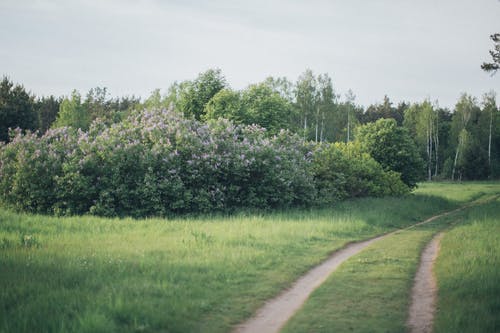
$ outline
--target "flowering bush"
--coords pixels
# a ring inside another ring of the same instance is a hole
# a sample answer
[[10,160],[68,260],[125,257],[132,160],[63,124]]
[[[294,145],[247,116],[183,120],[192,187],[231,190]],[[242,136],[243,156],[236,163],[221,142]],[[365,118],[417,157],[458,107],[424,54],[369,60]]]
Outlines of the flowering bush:
[[108,127],[96,120],[88,132],[78,132],[65,128],[50,131],[40,138],[36,134],[30,133],[24,135],[18,132],[11,143],[0,148],[0,197],[3,202],[18,209],[36,212],[64,214],[78,214],[89,213],[107,216],[137,216],[166,215],[170,213],[201,212],[232,209],[244,207],[261,208],[287,207],[312,204],[315,194],[306,149],[298,138],[285,131],[271,137],[262,128],[255,126],[237,126],[226,120],[212,121],[206,124],[187,119],[173,111],[161,110],[145,110],[133,114],[122,122]]
[[135,112],[122,122],[108,126],[96,120],[87,132],[77,131],[66,128],[51,130],[41,137],[33,133],[22,134],[19,130],[10,144],[0,146],[0,200],[7,205],[24,211],[61,214],[93,214],[107,216],[158,216],[190,212],[226,211],[241,208],[281,208],[311,205],[320,202],[326,203],[349,196],[397,194],[402,188],[397,174],[385,173],[377,162],[362,153],[351,154],[339,146],[320,146],[316,148],[303,142],[300,138],[285,131],[271,136],[262,127],[237,125],[223,119],[203,123],[186,118],[172,110],[144,110]]
[[76,132],[66,128],[61,129],[50,130],[39,139],[35,133],[28,133],[23,135],[19,129],[13,133],[13,140],[8,144],[0,148],[0,195],[1,201],[17,209],[31,212],[46,213],[52,212],[52,207],[59,201],[57,179],[62,173],[62,166],[67,155],[76,149]]

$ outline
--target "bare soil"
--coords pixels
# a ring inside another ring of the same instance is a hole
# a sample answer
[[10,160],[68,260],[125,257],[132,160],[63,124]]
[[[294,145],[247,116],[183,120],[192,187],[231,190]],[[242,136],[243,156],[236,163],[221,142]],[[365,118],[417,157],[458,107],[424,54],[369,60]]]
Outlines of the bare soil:
[[416,274],[412,291],[411,302],[407,324],[411,333],[430,333],[432,332],[437,294],[436,278],[433,272],[433,265],[437,257],[439,250],[439,246],[443,233],[441,232],[434,237],[424,250],[421,256],[420,264]]

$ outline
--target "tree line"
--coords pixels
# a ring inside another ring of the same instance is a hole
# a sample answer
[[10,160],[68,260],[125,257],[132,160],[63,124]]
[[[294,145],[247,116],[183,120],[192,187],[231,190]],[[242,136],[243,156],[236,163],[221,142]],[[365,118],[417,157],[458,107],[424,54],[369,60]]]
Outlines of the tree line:
[[[210,69],[198,75],[195,79],[174,83],[164,91],[157,89],[144,99],[133,96],[111,97],[106,88],[93,88],[83,97],[77,90],[64,97],[36,97],[19,84],[15,84],[5,76],[0,84],[0,141],[9,141],[9,128],[37,131],[41,135],[49,129],[68,126],[86,131],[95,120],[109,125],[119,123],[136,110],[147,109],[172,109],[182,114],[187,118],[206,123],[223,117],[238,125],[260,125],[271,136],[285,129],[297,134],[306,142],[337,142],[350,143],[358,135],[369,138],[357,129],[361,126],[374,123],[380,119],[392,119],[391,125],[386,122],[383,126],[393,126],[398,130],[407,132],[424,163],[413,163],[414,172],[421,179],[436,180],[443,179],[464,180],[500,178],[500,119],[495,92],[487,92],[479,99],[465,93],[460,96],[453,110],[440,107],[437,101],[426,100],[416,103],[401,102],[396,105],[385,95],[382,102],[364,108],[356,103],[355,96],[351,90],[342,96],[335,90],[332,79],[328,74],[316,74],[307,69],[294,83],[285,77],[271,77],[240,90],[232,89],[221,71],[217,69]],[[371,147],[370,153],[380,164],[389,153],[389,148],[371,138],[364,143]],[[409,160],[401,156],[399,162],[404,163]],[[379,124],[376,130],[385,131]]]

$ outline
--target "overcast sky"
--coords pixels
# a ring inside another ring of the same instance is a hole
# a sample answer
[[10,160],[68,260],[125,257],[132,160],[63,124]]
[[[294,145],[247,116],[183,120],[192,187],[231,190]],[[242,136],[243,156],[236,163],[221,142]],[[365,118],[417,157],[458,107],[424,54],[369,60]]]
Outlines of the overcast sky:
[[94,86],[107,87],[112,96],[136,94],[145,98],[155,88],[166,89],[172,82],[195,78],[198,73],[210,68],[220,68],[233,88],[240,89],[271,76],[285,76],[294,82],[307,67],[316,74],[329,73],[337,93],[345,94],[349,88],[353,90],[359,104],[366,105],[381,101],[386,93],[393,101],[421,101],[426,98],[438,99],[441,106],[453,106],[462,91],[478,97],[490,90],[500,91],[500,73],[492,77],[480,69],[481,62],[490,60],[488,52],[494,46],[488,35],[500,31],[500,0],[288,0],[214,1],[176,0],[0,0],[0,75],[6,75],[38,95],[68,95],[74,88],[84,93]]

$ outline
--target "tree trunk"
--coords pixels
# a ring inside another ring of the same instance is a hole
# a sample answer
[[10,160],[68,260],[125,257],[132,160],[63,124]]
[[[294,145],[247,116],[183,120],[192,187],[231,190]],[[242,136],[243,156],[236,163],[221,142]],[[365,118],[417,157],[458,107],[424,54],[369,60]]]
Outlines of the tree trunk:
[[323,142],[324,125],[324,113],[322,113],[321,127],[320,136],[320,142]]
[[435,152],[435,168],[434,177],[437,177],[438,175],[439,156],[438,154],[439,144],[439,134],[438,129],[439,127],[438,120],[439,122],[438,117],[437,115],[436,122],[436,128],[434,132],[434,136]]
[[345,142],[349,142],[350,140],[350,111],[349,113],[350,109],[350,106],[348,106],[347,111],[347,141]]
[[493,110],[490,110],[490,116],[489,133],[488,150],[488,165],[491,171],[491,150],[492,132],[492,126],[493,114]]
[[304,115],[304,140],[308,139],[307,138],[307,115]]
[[318,134],[319,130],[318,132],[319,126],[319,106],[316,111],[316,116],[315,133],[315,141],[317,144],[318,140]]
[[432,146],[431,133],[430,122],[428,122],[427,133],[427,147],[428,167],[428,181],[432,180],[431,179],[432,158]]
[[457,162],[459,154],[460,146],[460,141],[459,139],[459,144],[458,144],[455,156],[454,163],[452,171],[452,176],[451,178],[453,182],[454,178]]

